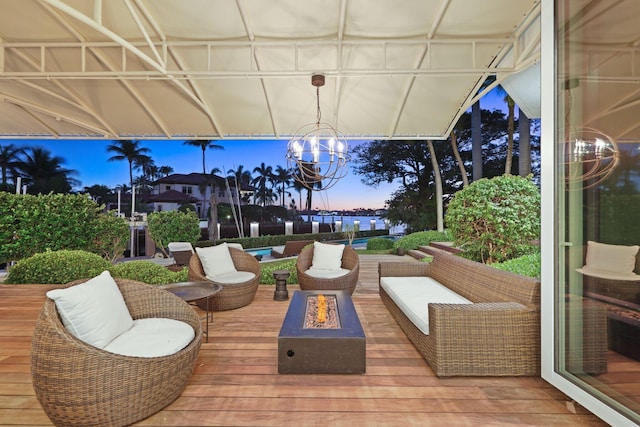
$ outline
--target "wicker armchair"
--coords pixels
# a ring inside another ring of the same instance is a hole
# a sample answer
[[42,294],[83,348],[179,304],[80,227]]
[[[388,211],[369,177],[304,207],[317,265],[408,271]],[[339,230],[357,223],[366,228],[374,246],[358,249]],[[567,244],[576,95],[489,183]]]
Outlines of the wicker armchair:
[[[223,287],[222,291],[209,298],[209,308],[206,307],[206,300],[200,300],[195,303],[202,309],[207,309],[210,311],[222,311],[234,309],[248,305],[253,301],[259,285],[260,279],[261,268],[259,263],[254,256],[236,248],[230,247],[229,250],[236,269],[239,271],[248,271],[254,273],[255,277],[251,280],[242,283],[232,284],[220,283]],[[189,264],[188,277],[190,281],[208,281],[216,283],[205,276],[204,269],[197,253],[191,256]]]
[[297,259],[296,266],[299,285],[302,290],[343,290],[347,291],[352,295],[357,285],[359,274],[359,257],[353,248],[349,246],[345,246],[342,258],[342,268],[350,270],[347,274],[336,278],[326,279],[313,277],[304,273],[312,266],[314,246],[308,246],[303,249]]
[[[125,356],[111,353],[89,345],[70,334],[61,322],[54,301],[47,299],[37,320],[32,340],[31,355],[31,369],[33,385],[37,397],[45,412],[55,425],[76,426],[120,426],[129,425],[150,416],[168,405],[182,393],[193,372],[202,339],[202,327],[200,318],[189,305],[174,295],[146,284],[129,280],[115,279],[133,319],[163,317],[182,321],[194,327],[195,338],[187,347],[169,356],[145,358]],[[77,280],[68,286],[83,282]]]

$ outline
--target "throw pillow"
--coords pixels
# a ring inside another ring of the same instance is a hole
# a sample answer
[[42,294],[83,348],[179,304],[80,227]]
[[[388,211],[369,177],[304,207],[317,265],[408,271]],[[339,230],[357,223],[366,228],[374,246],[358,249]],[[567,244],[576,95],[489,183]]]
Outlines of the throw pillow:
[[219,245],[210,247],[202,248],[197,247],[196,251],[201,261],[205,275],[208,278],[215,281],[215,277],[224,274],[237,272],[228,247],[226,243],[223,243]]
[[585,268],[596,270],[612,272],[619,274],[628,274],[633,273],[636,262],[636,256],[640,247],[637,245],[629,246],[605,244],[592,241],[587,241],[587,251]]
[[344,244],[327,244],[319,242],[314,242],[313,256],[311,269],[318,270],[336,270],[341,268],[342,262],[342,257],[345,246]]
[[99,348],[103,348],[116,337],[132,327],[133,321],[120,290],[108,271],[104,271],[100,275],[81,284],[62,289],[49,290],[46,295],[54,301],[63,323],[69,332],[82,341]]

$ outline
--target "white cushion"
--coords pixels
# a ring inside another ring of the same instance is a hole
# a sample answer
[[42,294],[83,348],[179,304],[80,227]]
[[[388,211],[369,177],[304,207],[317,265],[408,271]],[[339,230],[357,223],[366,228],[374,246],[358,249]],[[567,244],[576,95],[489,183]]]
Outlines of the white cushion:
[[319,242],[314,242],[313,256],[311,269],[316,270],[337,270],[341,268],[342,262],[342,257],[345,246],[344,244],[327,244]]
[[327,270],[313,269],[311,268],[307,270],[304,273],[314,278],[329,279],[340,277],[348,274],[351,270],[341,268],[334,270]]
[[429,327],[428,304],[433,303],[466,304],[472,304],[472,302],[447,288],[432,278],[424,277],[382,277],[380,280],[380,285],[394,302],[420,331],[426,335],[429,335]]
[[193,254],[193,246],[188,242],[171,242],[169,243],[168,244],[168,248],[170,252],[176,252],[189,251]]
[[608,272],[620,275],[627,275],[633,273],[636,262],[636,256],[640,247],[637,245],[629,246],[605,244],[592,241],[587,241],[587,247],[586,262],[584,267],[591,271],[597,271]]
[[608,271],[598,270],[591,269],[586,267],[581,268],[577,268],[576,271],[584,275],[605,279],[611,280],[630,281],[640,281],[640,276],[634,273],[620,274]]
[[226,284],[231,284],[244,283],[249,281],[255,278],[255,274],[251,272],[245,271],[235,271],[237,272],[226,273],[215,277],[215,282]]
[[213,281],[217,281],[216,277],[223,274],[237,272],[228,248],[227,243],[222,243],[222,244],[215,246],[203,248],[197,247],[196,251],[201,261],[206,277]]
[[100,275],[85,282],[68,288],[51,290],[47,292],[47,296],[55,301],[56,307],[64,325],[70,333],[82,341],[99,348],[103,348],[116,337],[132,327],[133,321],[120,290],[108,271],[104,271]]
[[173,319],[161,318],[147,318],[135,320],[132,327],[111,341],[103,350],[126,356],[145,357],[159,357],[174,354],[188,345],[195,338],[195,331],[190,325],[184,322]]

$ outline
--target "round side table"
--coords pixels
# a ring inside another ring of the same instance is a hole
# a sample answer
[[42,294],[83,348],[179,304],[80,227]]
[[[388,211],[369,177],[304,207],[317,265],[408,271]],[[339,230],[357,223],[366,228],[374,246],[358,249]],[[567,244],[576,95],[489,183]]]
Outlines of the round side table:
[[[221,291],[224,287],[222,285],[205,281],[196,281],[194,282],[184,282],[174,283],[161,286],[158,287],[172,293],[188,303],[191,303],[201,299],[207,299],[206,307],[209,307],[209,298]],[[210,320],[209,317],[209,310],[205,310],[206,314],[206,324],[205,326],[206,342],[208,342],[208,332]],[[213,313],[211,313],[211,322],[213,319]]]

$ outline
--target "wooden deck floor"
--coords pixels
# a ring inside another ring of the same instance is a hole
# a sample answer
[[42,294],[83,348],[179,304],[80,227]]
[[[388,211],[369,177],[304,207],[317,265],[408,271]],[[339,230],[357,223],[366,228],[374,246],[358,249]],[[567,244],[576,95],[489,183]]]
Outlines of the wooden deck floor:
[[[600,426],[607,425],[578,405],[572,413],[565,396],[540,378],[437,378],[385,309],[377,294],[377,263],[382,256],[361,256],[361,282],[353,299],[367,338],[367,372],[363,375],[281,375],[277,373],[277,336],[289,303],[273,301],[273,287],[262,285],[252,305],[239,309],[215,314],[208,343],[203,343],[194,375],[181,397],[164,410],[137,424],[141,426],[312,426],[316,425],[349,426],[491,426],[504,425],[575,426]],[[31,334],[48,286],[26,285],[0,285],[0,425],[52,425],[35,399],[29,372],[29,358]],[[400,260],[400,257],[388,256],[389,260]]]

